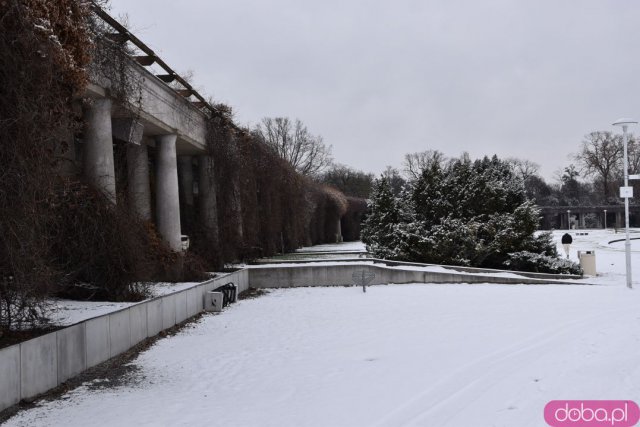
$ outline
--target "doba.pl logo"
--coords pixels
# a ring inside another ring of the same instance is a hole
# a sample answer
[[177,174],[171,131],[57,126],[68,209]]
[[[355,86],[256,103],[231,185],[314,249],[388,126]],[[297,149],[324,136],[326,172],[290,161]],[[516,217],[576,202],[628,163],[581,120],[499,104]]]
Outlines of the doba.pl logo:
[[544,409],[544,419],[550,426],[555,427],[631,427],[636,425],[640,419],[640,409],[635,402],[627,400],[556,400],[548,403]]

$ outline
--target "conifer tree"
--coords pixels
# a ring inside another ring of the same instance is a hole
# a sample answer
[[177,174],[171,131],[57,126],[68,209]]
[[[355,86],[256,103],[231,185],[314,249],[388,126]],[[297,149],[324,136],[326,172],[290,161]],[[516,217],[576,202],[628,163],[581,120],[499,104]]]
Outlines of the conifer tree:
[[558,261],[555,246],[548,233],[536,234],[540,213],[536,205],[527,199],[522,180],[509,163],[494,156],[472,161],[465,155],[443,166],[439,163],[429,164],[396,200],[385,178],[377,181],[370,207],[371,213],[363,225],[362,237],[370,252],[378,257],[417,262],[475,266],[479,267],[524,269],[549,272],[579,272],[578,265]]

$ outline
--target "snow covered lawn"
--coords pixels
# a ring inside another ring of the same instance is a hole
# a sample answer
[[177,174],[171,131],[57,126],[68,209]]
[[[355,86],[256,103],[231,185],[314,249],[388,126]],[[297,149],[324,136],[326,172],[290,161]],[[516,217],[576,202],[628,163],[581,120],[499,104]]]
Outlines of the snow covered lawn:
[[[563,399],[640,399],[640,282],[632,292],[624,286],[624,256],[619,246],[606,247],[607,235],[596,232],[587,237],[574,237],[574,249],[595,249],[601,276],[591,280],[608,286],[524,285],[439,285],[429,284],[373,286],[365,294],[357,287],[278,289],[258,298],[242,301],[227,308],[221,315],[205,315],[200,322],[170,338],[162,339],[137,358],[140,378],[127,387],[92,390],[85,386],[72,391],[57,401],[44,403],[9,420],[7,426],[268,426],[461,426],[544,426],[543,409],[547,401]],[[640,275],[639,252],[633,252],[636,277]]]

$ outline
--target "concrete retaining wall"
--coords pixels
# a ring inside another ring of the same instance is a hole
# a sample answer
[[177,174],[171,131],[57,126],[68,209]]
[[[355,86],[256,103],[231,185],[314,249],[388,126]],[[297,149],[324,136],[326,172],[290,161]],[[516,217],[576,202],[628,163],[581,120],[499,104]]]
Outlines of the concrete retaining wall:
[[87,369],[105,361],[126,351],[146,338],[155,336],[160,332],[202,312],[204,308],[204,292],[233,281],[238,286],[239,292],[249,288],[249,273],[244,269],[193,286],[187,289],[139,303],[124,309],[91,319],[10,347],[0,350],[0,411],[19,403],[21,399],[28,399],[48,391]]
[[[454,272],[492,275],[498,273],[516,273],[520,276],[537,279],[552,280],[571,280],[582,279],[583,277],[579,275],[543,273],[505,270],[488,268],[469,267],[448,265],[431,264],[389,260],[366,257],[359,257],[357,258],[344,258],[336,259],[332,262],[349,263],[362,263],[377,264],[381,266],[393,267],[397,267],[409,269],[416,267],[437,267],[446,269]],[[267,262],[257,262],[252,265],[271,264],[271,266],[279,264],[296,264],[300,265],[309,264],[316,264],[320,261],[316,259],[304,259],[300,260],[270,260]],[[331,260],[326,261],[331,263]]]
[[556,280],[550,280],[521,277],[509,277],[481,274],[435,272],[406,268],[396,268],[361,262],[338,265],[333,264],[315,265],[304,264],[291,266],[267,267],[253,266],[248,269],[250,286],[256,288],[275,288],[309,286],[331,286],[350,285],[354,284],[352,277],[353,273],[363,271],[374,273],[375,277],[370,284],[439,283],[477,283],[522,284],[550,284],[575,283]]

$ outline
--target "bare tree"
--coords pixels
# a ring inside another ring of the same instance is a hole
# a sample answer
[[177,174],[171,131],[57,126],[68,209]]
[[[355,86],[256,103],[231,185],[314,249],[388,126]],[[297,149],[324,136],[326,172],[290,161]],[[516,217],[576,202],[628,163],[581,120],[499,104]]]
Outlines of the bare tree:
[[574,157],[581,169],[584,175],[594,176],[602,181],[604,202],[608,201],[611,194],[611,187],[620,169],[620,165],[623,155],[623,143],[621,135],[615,135],[608,131],[597,131],[586,135],[580,150]]
[[635,138],[631,138],[628,145],[628,158],[629,174],[640,174],[640,140]]
[[321,182],[332,186],[343,192],[345,195],[360,198],[368,198],[371,191],[374,179],[374,175],[370,173],[366,173],[340,164],[336,164],[331,166],[328,170],[321,175],[320,180]]
[[392,192],[395,196],[399,196],[405,185],[406,181],[401,175],[399,171],[395,168],[391,166],[387,166],[385,170],[382,173],[382,177],[386,178],[391,188]]
[[263,118],[260,124],[255,127],[254,134],[280,156],[292,165],[297,171],[306,176],[316,176],[332,164],[331,147],[325,145],[321,136],[315,136],[310,133],[305,125],[297,118],[294,123],[289,118],[278,117],[274,118]]
[[419,178],[423,170],[431,167],[435,163],[442,164],[446,159],[443,153],[437,150],[425,150],[427,151],[418,152],[405,155],[405,159],[403,165],[405,174],[409,180],[414,180]]
[[507,162],[512,165],[517,175],[521,177],[524,184],[532,177],[538,174],[540,166],[536,163],[527,159],[521,159],[512,157],[507,159]]

